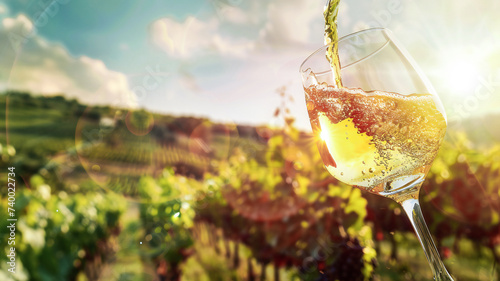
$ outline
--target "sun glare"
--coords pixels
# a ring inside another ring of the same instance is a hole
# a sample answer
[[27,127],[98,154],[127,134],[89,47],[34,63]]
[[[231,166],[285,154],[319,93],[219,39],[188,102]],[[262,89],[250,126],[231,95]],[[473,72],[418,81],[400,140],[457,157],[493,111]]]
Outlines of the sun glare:
[[446,77],[447,88],[457,94],[464,95],[473,94],[473,89],[477,86],[479,73],[477,65],[473,61],[461,60],[455,59],[455,60],[448,62],[445,66],[443,75]]
[[327,139],[327,132],[325,131],[321,131],[320,136],[321,140],[326,141]]

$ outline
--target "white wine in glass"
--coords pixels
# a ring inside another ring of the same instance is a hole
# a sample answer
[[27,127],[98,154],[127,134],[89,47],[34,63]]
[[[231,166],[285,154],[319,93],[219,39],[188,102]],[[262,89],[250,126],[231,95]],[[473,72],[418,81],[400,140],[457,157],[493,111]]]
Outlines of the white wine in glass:
[[[444,111],[440,101],[434,90],[411,57],[396,41],[389,30],[381,28],[373,28],[346,36],[319,49],[304,61],[300,69],[302,76],[310,121],[322,159],[327,169],[334,177],[343,182],[370,192],[390,198],[402,205],[414,228],[427,257],[436,280],[454,280],[445,268],[426,225],[419,205],[418,196],[422,184],[438,151],[445,134],[447,123]],[[327,56],[327,50],[337,49],[339,67],[332,67]]]

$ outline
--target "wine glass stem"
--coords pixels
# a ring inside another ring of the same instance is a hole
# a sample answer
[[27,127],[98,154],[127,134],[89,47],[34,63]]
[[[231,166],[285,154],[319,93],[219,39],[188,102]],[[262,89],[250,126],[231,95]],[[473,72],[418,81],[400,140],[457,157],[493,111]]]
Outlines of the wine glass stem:
[[439,253],[434,243],[431,235],[428,229],[426,224],[421,210],[420,205],[418,200],[413,198],[400,202],[400,203],[408,216],[420,242],[423,248],[428,261],[431,267],[431,269],[434,275],[434,280],[439,281],[455,281],[447,271],[439,255]]

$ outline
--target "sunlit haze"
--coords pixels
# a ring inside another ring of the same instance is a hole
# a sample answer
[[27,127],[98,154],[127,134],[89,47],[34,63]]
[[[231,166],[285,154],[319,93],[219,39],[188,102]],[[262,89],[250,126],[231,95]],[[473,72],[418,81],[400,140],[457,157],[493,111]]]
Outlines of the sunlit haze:
[[474,92],[474,88],[477,87],[477,83],[479,74],[477,67],[474,62],[468,61],[464,58],[463,60],[450,61],[445,66],[444,72],[445,72],[447,76],[447,80],[446,82],[450,90],[456,93],[457,97],[468,95],[472,95]]

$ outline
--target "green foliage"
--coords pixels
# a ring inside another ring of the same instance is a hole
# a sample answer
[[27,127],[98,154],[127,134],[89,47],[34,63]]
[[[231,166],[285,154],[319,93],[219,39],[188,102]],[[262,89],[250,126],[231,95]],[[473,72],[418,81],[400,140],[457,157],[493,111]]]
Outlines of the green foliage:
[[153,115],[149,112],[143,109],[141,110],[134,111],[128,115],[128,121],[129,119],[128,125],[131,126],[138,131],[145,131],[151,126],[154,124],[154,119]]
[[[275,131],[269,140],[264,164],[248,156],[241,149],[235,148],[227,162],[219,163],[217,175],[209,174],[205,177],[206,193],[204,199],[198,202],[196,209],[197,220],[210,222],[223,230],[225,238],[242,242],[250,248],[254,257],[261,263],[273,262],[279,266],[292,264],[301,269],[305,261],[315,256],[318,250],[330,252],[328,263],[335,262],[337,243],[347,236],[357,237],[365,248],[363,256],[363,273],[367,281],[371,277],[374,269],[372,261],[377,253],[372,249],[371,230],[364,222],[366,215],[366,201],[359,190],[330,180],[330,176],[323,167],[312,138],[304,136],[296,129],[292,127],[293,121],[288,121],[284,129]],[[317,278],[320,269],[318,267],[299,274],[303,280]]]
[[191,206],[193,195],[201,186],[197,181],[180,176],[174,176],[171,171],[165,170],[161,178],[157,180],[147,177],[140,179],[138,191],[141,202],[140,209],[140,216],[146,239],[151,250],[148,254],[151,259],[162,258],[170,264],[176,266],[187,257],[186,250],[193,245],[193,239],[189,230],[193,225],[194,211]]
[[449,141],[444,144],[429,174],[423,188],[427,192],[425,200],[432,204],[440,210],[433,215],[437,220],[451,217],[459,222],[480,225],[485,228],[490,228],[500,224],[500,214],[500,146],[494,146],[482,153],[468,148],[468,141],[464,134],[452,134]]
[[[104,246],[110,237],[119,231],[119,220],[126,207],[125,200],[120,195],[95,193],[79,194],[69,196],[63,191],[53,194],[50,186],[44,183],[43,178],[39,176],[34,176],[31,181],[31,189],[23,188],[18,188],[16,192],[16,211],[18,232],[15,245],[19,264],[30,280],[73,280],[79,271],[84,269],[86,261],[99,255],[103,257],[109,253],[103,252]],[[7,214],[6,197],[0,201],[0,216],[2,223],[6,222]],[[2,232],[1,240],[7,241],[6,232]]]

